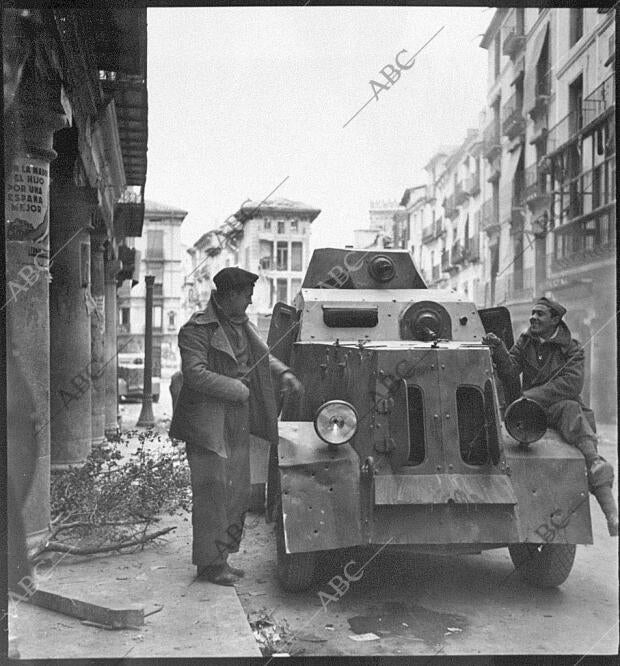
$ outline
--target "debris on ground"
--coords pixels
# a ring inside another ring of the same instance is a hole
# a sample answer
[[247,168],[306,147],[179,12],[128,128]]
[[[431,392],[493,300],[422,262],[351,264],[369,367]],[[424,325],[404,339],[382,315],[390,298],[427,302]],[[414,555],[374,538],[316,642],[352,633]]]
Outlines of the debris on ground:
[[363,633],[365,634],[349,635],[350,639],[357,642],[365,642],[369,641],[380,640],[380,637],[373,633]]
[[248,620],[253,633],[263,656],[275,656],[283,653],[283,647],[289,647],[291,642],[294,637],[286,620],[277,620],[265,609],[261,609],[248,615]]

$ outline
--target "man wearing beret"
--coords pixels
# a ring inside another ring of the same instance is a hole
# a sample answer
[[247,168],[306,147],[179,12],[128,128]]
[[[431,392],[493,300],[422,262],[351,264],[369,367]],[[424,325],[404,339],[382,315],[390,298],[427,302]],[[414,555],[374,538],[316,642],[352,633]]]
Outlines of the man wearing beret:
[[500,378],[505,382],[515,382],[522,375],[522,395],[537,402],[546,412],[549,426],[557,430],[565,440],[579,449],[585,457],[590,491],[595,495],[606,517],[610,535],[618,536],[618,511],[612,491],[613,477],[613,467],[598,454],[593,414],[584,404],[580,396],[584,381],[584,350],[577,340],[572,338],[569,328],[562,319],[566,312],[565,308],[551,298],[541,297],[534,303],[530,320],[530,328],[521,335],[509,352],[502,341],[492,333],[483,338],[483,342],[491,347],[492,355]]
[[238,552],[245,515],[249,505],[250,487],[249,433],[277,444],[278,439],[276,403],[273,384],[283,392],[300,393],[301,385],[288,367],[272,356],[245,313],[251,303],[256,275],[237,267],[221,269],[212,279],[216,287],[205,310],[194,314],[178,333],[182,363],[182,383],[174,409],[170,430],[170,437],[185,441],[192,482],[193,563],[197,566],[198,577],[222,585],[233,585],[243,571],[228,564],[228,554]]

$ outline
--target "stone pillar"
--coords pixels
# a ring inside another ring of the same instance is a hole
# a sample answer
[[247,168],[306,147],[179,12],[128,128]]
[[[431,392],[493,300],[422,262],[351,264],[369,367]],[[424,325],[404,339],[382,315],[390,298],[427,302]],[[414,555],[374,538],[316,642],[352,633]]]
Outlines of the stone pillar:
[[3,305],[6,317],[8,410],[7,417],[7,460],[10,484],[14,487],[14,499],[17,505],[9,510],[23,508],[24,528],[27,536],[35,538],[46,532],[50,518],[49,476],[50,472],[50,392],[49,377],[50,355],[49,302],[49,203],[50,163],[57,155],[52,148],[54,131],[64,126],[66,119],[62,115],[46,112],[45,107],[35,108],[14,105],[9,118],[5,114],[5,160],[6,301]]
[[90,262],[91,292],[95,305],[95,309],[91,315],[91,359],[92,363],[91,388],[92,446],[101,446],[105,441],[105,364],[108,360],[105,356],[104,338],[105,324],[104,279],[104,244],[107,238],[105,230],[97,229],[91,233],[91,251]]
[[90,238],[88,229],[98,202],[96,189],[77,186],[72,177],[56,178],[51,191],[52,203],[51,227],[52,281],[50,287],[51,419],[51,455],[52,471],[60,471],[84,463],[91,449],[92,434],[91,399],[91,386],[93,371],[91,367],[91,316],[95,309],[90,290]]
[[104,287],[105,295],[105,307],[104,355],[105,359],[104,377],[105,399],[105,436],[111,440],[119,434],[118,415],[117,345],[117,286],[116,279],[121,266],[120,261],[113,258],[113,253],[109,247],[104,263],[105,283]]

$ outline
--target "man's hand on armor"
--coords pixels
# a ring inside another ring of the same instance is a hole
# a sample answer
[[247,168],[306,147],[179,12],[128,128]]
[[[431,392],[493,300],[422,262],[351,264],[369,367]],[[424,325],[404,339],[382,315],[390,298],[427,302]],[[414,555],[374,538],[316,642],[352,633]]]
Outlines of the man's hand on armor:
[[493,352],[494,351],[500,348],[503,344],[502,340],[493,333],[490,333],[482,338],[482,343],[489,346]]
[[301,395],[303,392],[303,387],[294,374],[290,371],[286,371],[281,375],[280,380],[280,392],[291,395]]

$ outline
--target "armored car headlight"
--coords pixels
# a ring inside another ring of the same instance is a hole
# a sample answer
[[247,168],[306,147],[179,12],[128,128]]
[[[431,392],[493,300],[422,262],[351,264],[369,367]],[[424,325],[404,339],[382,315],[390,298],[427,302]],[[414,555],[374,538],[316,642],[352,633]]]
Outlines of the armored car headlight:
[[351,440],[357,431],[358,419],[357,413],[354,407],[347,402],[336,400],[325,402],[317,411],[314,420],[314,426],[317,434],[321,439],[329,444],[336,445],[344,444]]

